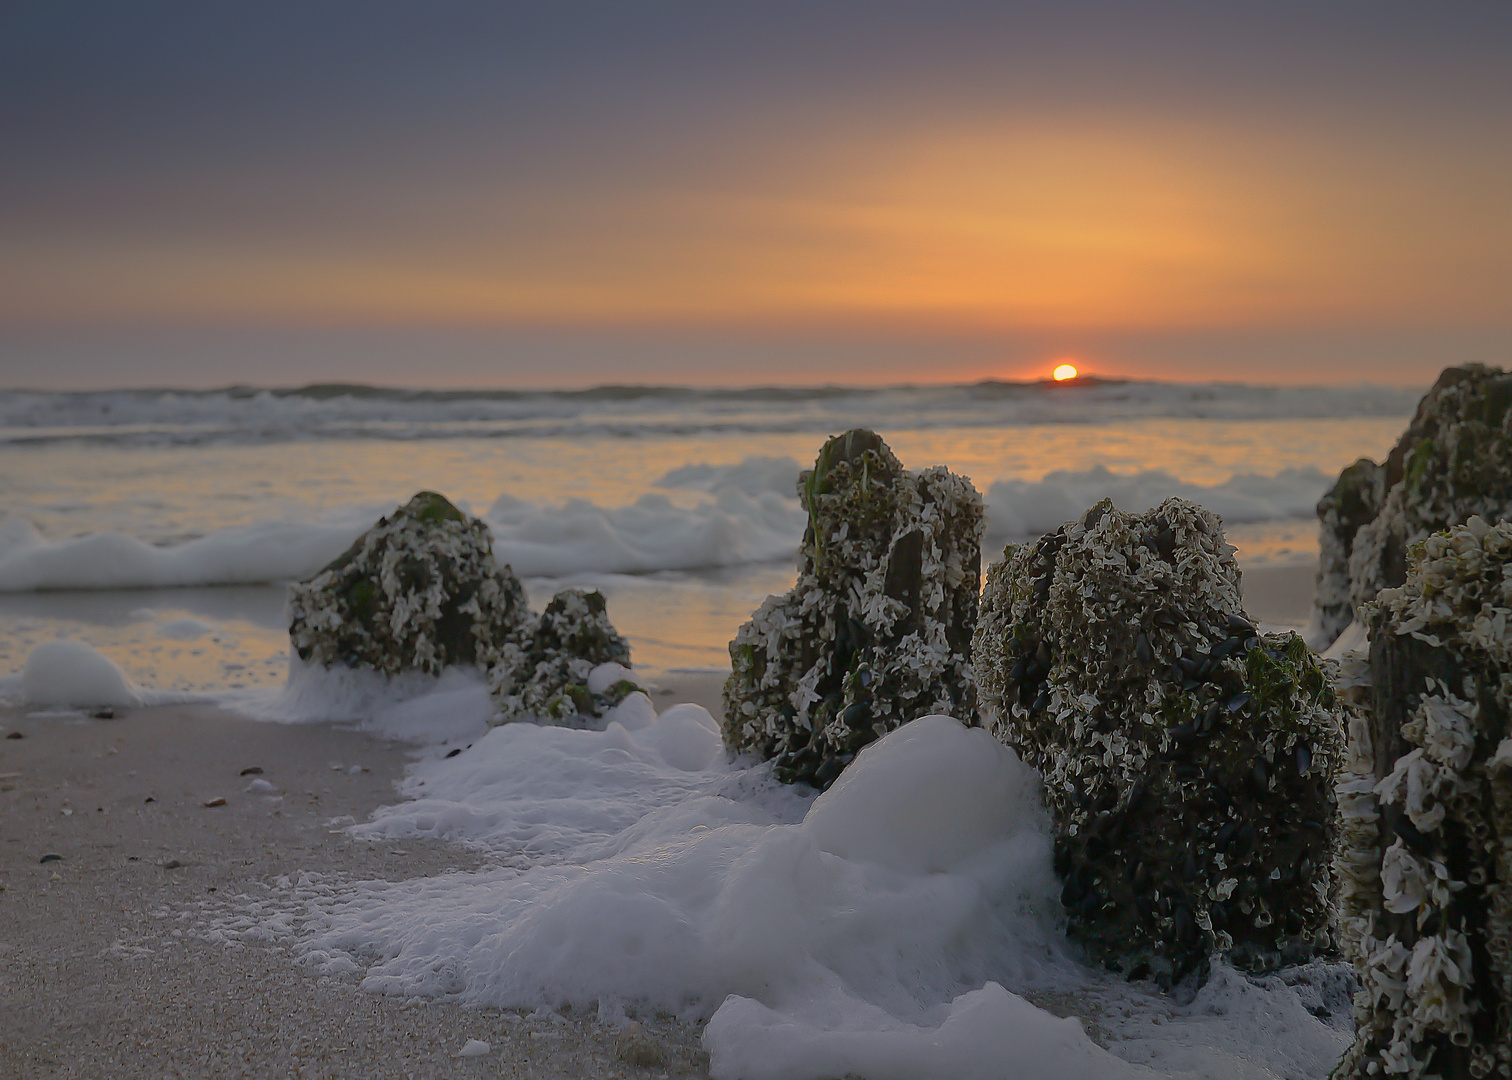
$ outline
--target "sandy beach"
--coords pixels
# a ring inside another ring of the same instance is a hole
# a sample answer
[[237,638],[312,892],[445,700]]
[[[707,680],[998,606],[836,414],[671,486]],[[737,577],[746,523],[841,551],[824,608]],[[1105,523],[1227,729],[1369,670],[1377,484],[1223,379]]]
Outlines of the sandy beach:
[[[586,1018],[529,1018],[365,993],[350,983],[313,974],[276,946],[231,948],[205,940],[196,930],[197,913],[218,897],[251,891],[274,876],[311,871],[343,877],[399,880],[481,865],[479,857],[449,844],[418,841],[400,845],[355,841],[327,822],[347,815],[361,821],[378,805],[395,800],[393,784],[408,760],[402,747],[328,725],[282,725],[247,720],[205,705],[126,709],[114,720],[0,711],[0,806],[5,824],[0,850],[0,1073],[7,1077],[586,1077],[707,1075],[696,1028],[647,1018],[642,1036]],[[253,767],[284,797],[247,793]],[[492,1051],[473,1059],[455,1056],[470,1038],[488,1041]]]
[[[286,725],[248,720],[207,704],[124,709],[112,720],[10,707],[0,713],[0,800],[6,822],[0,852],[0,1073],[9,1077],[621,1077],[702,1077],[708,1072],[697,1026],[645,1017],[639,1029],[600,1023],[596,1017],[530,1016],[362,992],[349,980],[317,975],[278,944],[231,947],[208,940],[205,915],[226,898],[255,893],[274,877],[311,871],[349,880],[401,880],[484,866],[487,856],[438,841],[372,842],[352,838],[339,826],[396,800],[394,785],[410,757],[404,746],[329,724]],[[1251,614],[1265,623],[1303,623],[1311,597],[1312,567],[1282,566],[1245,571],[1246,604]],[[652,693],[659,707],[691,700],[717,713],[722,675],[683,673],[662,677]],[[490,1043],[486,1055],[457,1057],[470,1038]],[[255,778],[272,785],[273,794],[247,791]]]

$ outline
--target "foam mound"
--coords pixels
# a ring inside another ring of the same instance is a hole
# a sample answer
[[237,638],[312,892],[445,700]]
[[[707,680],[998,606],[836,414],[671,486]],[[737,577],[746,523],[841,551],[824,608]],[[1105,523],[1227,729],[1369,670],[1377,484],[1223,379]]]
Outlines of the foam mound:
[[981,498],[968,481],[939,466],[917,474],[906,471],[878,434],[856,428],[825,443],[813,469],[800,475],[799,492],[810,519],[800,550],[798,581],[787,595],[769,597],[730,642],[732,673],[724,688],[725,740],[730,750],[775,760],[780,779],[828,786],[863,746],[903,723],[930,712],[974,717],[975,697],[969,658],[980,577]]
[[1218,519],[1199,506],[1173,498],[1143,515],[1125,514],[1106,501],[1036,543],[1010,547],[988,574],[974,646],[977,683],[994,732],[1044,776],[1069,931],[1106,965],[1133,975],[1151,975],[1163,983],[1205,972],[1213,952],[1254,971],[1303,960],[1328,939],[1329,854],[1334,830],[1333,772],[1342,750],[1342,723],[1334,693],[1317,660],[1296,635],[1260,635],[1241,610],[1239,571]]
[[1035,773],[987,732],[938,715],[911,722],[870,745],[824,795],[770,780],[770,765],[732,765],[721,751],[714,721],[700,706],[677,705],[658,715],[645,695],[633,694],[612,711],[603,730],[521,722],[492,728],[455,757],[432,755],[412,766],[400,787],[408,801],[384,808],[351,832],[375,841],[425,836],[466,844],[487,853],[485,869],[392,883],[303,874],[273,881],[252,897],[228,898],[210,933],[214,941],[284,942],[323,973],[357,979],[365,989],[486,1007],[588,1011],[609,1022],[660,1011],[707,1023],[704,1038],[716,1080],[871,1077],[989,1080],[1004,1076],[1066,1080],[1159,1075],[1195,1080],[1320,1077],[1348,1043],[1348,969],[1320,964],[1257,979],[1222,966],[1188,1004],[1083,968],[1059,934],[1049,834]]
[[113,661],[82,641],[57,640],[37,646],[28,656],[21,678],[22,698],[27,704],[57,707],[134,706],[142,704],[141,693]]

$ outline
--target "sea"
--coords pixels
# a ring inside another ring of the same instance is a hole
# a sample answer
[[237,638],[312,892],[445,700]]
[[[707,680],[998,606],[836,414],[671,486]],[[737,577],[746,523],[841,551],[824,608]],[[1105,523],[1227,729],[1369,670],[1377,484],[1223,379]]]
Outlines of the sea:
[[924,386],[707,388],[614,386],[568,391],[432,391],[352,385],[0,393],[0,675],[18,672],[35,645],[61,636],[85,641],[109,656],[143,688],[196,693],[280,685],[288,673],[284,586],[317,571],[373,522],[423,488],[438,491],[491,525],[497,559],[512,566],[538,609],[561,587],[595,587],[606,593],[611,618],[631,642],[633,663],[648,673],[725,670],[728,640],[766,595],[790,588],[805,519],[795,494],[797,478],[829,436],[860,425],[878,431],[909,469],[942,465],[970,477],[988,506],[987,557],[1058,526],[1105,496],[1123,509],[1142,510],[1173,494],[1197,500],[1221,515],[1243,566],[1309,563],[1317,558],[1315,503],[1341,469],[1362,456],[1380,459],[1400,435],[1425,387],[1293,387],[1082,379],[1067,384],[1003,382]]

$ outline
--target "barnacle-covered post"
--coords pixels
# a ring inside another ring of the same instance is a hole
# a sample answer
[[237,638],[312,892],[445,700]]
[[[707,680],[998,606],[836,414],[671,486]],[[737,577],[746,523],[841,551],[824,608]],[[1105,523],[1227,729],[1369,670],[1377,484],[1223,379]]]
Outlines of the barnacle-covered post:
[[1374,520],[1379,513],[1384,496],[1384,468],[1370,459],[1362,458],[1342,471],[1335,484],[1319,501],[1316,509],[1319,520],[1319,566],[1315,581],[1313,626],[1308,629],[1308,639],[1323,647],[1336,640],[1355,618],[1349,571],[1349,561],[1359,529]]
[[731,641],[732,673],[724,688],[724,738],[730,750],[776,759],[778,778],[828,786],[863,745],[905,722],[933,711],[975,723],[976,701],[970,666],[971,636],[977,613],[983,509],[981,499],[969,480],[938,466],[916,474],[906,471],[877,433],[856,428],[826,442],[813,469],[799,476],[799,493],[810,518],[800,550],[798,580],[790,593],[769,597]]
[[1150,976],[1165,984],[1205,970],[1215,951],[1254,971],[1305,959],[1326,943],[1335,804],[1333,777],[1342,749],[1342,718],[1331,686],[1315,657],[1296,634],[1261,635],[1242,612],[1239,570],[1217,517],[1193,503],[1171,498],[1143,515],[1120,512],[1107,500],[1039,542],[1010,548],[988,572],[974,645],[977,684],[994,733],[1042,773],[1070,933],[1103,963],[1132,976]]
[[527,718],[567,719],[574,717],[597,717],[638,687],[622,679],[595,693],[590,686],[589,674],[600,664],[613,663],[626,667],[630,666],[630,646],[608,620],[605,598],[599,591],[570,589],[557,593],[547,606],[525,648],[503,655],[489,672],[490,687],[499,710],[492,720],[496,724]]
[[1323,649],[1343,627],[1339,620],[1357,611],[1383,588],[1401,586],[1406,576],[1406,551],[1415,541],[1477,515],[1492,523],[1512,518],[1512,375],[1499,369],[1474,364],[1445,369],[1419,404],[1416,414],[1381,468],[1378,481],[1360,461],[1345,471],[1334,491],[1321,502],[1320,566],[1312,644]]
[[1337,863],[1341,942],[1361,975],[1363,988],[1356,1000],[1357,1040],[1332,1074],[1338,1080],[1368,1076],[1512,1077],[1512,738],[1512,522],[1492,526],[1477,518],[1413,544],[1403,586],[1386,590],[1366,610],[1370,628],[1371,705],[1351,720],[1346,770],[1339,785],[1343,827]]
[[347,551],[308,580],[289,587],[290,641],[299,659],[323,666],[365,667],[389,675],[410,671],[434,673],[451,664],[489,666],[527,637],[530,614],[519,579],[493,559],[490,534],[481,520],[467,517],[442,495],[424,490],[365,532]]

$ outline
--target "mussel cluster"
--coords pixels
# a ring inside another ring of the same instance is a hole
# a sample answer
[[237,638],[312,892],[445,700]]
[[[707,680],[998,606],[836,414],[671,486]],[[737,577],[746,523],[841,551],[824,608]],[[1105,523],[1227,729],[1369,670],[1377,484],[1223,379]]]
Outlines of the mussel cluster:
[[325,666],[362,667],[389,674],[411,671],[434,673],[455,663],[490,667],[504,652],[528,639],[530,614],[520,582],[510,570],[494,561],[488,529],[481,520],[467,517],[443,496],[426,490],[363,533],[346,552],[309,579],[289,587],[290,641],[301,660]]
[[799,493],[810,519],[799,553],[799,578],[789,594],[769,597],[730,642],[732,673],[724,687],[724,738],[730,750],[775,760],[778,778],[827,787],[863,746],[905,722],[935,711],[973,722],[977,707],[969,659],[978,601],[983,502],[968,480],[941,467],[910,474],[876,433],[857,428],[826,442],[813,468],[799,476]]
[[1030,545],[1011,547],[988,574],[974,646],[977,685],[994,732],[1043,774],[1069,931],[1105,964],[1134,976],[1150,976],[1165,984],[1203,971],[1214,951],[1251,970],[1302,960],[1326,942],[1334,802],[1332,775],[1341,751],[1341,722],[1332,688],[1316,659],[1297,635],[1261,635],[1241,611],[1238,570],[1217,518],[1197,505],[1173,498],[1143,516],[1121,513],[1105,500],[1078,520]]
[[1338,1080],[1378,1075],[1512,1077],[1512,737],[1512,523],[1467,522],[1414,544],[1402,587],[1383,591],[1365,610],[1371,630],[1369,699],[1350,720],[1346,764],[1339,781],[1342,832],[1337,861],[1340,939],[1364,986],[1356,1000],[1357,1039],[1332,1075]]

